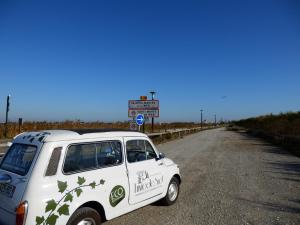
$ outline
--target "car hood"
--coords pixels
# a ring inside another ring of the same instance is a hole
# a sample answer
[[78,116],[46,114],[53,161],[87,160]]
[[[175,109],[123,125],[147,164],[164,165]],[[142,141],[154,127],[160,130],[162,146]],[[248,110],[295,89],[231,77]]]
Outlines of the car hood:
[[175,165],[174,161],[168,158],[164,158],[164,164],[167,166]]

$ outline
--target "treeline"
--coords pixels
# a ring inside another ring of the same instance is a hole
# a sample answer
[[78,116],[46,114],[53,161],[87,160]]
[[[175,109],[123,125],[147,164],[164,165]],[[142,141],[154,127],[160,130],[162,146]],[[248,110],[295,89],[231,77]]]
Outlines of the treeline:
[[[66,120],[61,122],[54,122],[42,121],[38,122],[34,121],[25,121],[20,128],[19,125],[20,124],[12,122],[8,123],[7,134],[7,138],[11,138],[21,132],[30,131],[46,130],[57,129],[106,129],[108,128],[129,130],[129,122],[127,121],[124,122],[120,121],[112,123],[98,121],[92,122],[84,122],[79,120],[73,121]],[[187,122],[189,123],[181,122],[175,122],[173,123],[155,123],[154,128],[154,132],[159,132],[164,131],[170,129],[191,128],[195,127],[199,127],[200,125],[199,123]],[[4,138],[5,125],[0,123],[0,138]],[[152,128],[151,123],[147,122],[145,125],[145,132],[151,132]]]

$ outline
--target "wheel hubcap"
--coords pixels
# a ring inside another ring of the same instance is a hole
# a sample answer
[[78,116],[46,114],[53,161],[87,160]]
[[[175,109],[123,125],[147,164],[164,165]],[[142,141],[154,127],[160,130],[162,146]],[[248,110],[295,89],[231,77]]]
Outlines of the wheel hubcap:
[[170,200],[171,201],[172,201],[176,200],[178,193],[178,187],[176,183],[171,183],[168,190],[168,196]]
[[82,220],[76,225],[96,225],[96,223],[94,219],[90,218],[86,218]]

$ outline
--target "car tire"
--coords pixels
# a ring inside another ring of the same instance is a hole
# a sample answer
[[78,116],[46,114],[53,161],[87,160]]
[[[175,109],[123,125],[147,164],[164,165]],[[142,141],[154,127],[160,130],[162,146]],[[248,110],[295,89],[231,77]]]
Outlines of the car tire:
[[166,206],[169,206],[175,203],[178,197],[180,188],[179,181],[176,177],[173,177],[170,182],[168,186],[168,188],[166,196],[161,200],[161,203]]
[[67,225],[79,225],[84,224],[97,225],[101,225],[101,217],[97,211],[91,208],[87,207],[83,207],[78,209],[77,209],[71,217],[68,222]]

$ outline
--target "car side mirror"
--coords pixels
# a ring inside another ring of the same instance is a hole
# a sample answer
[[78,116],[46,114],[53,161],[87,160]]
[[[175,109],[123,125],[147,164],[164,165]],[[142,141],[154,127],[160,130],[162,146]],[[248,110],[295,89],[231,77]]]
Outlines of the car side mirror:
[[163,153],[159,153],[159,157],[158,155],[157,160],[159,160],[165,158],[165,154]]

